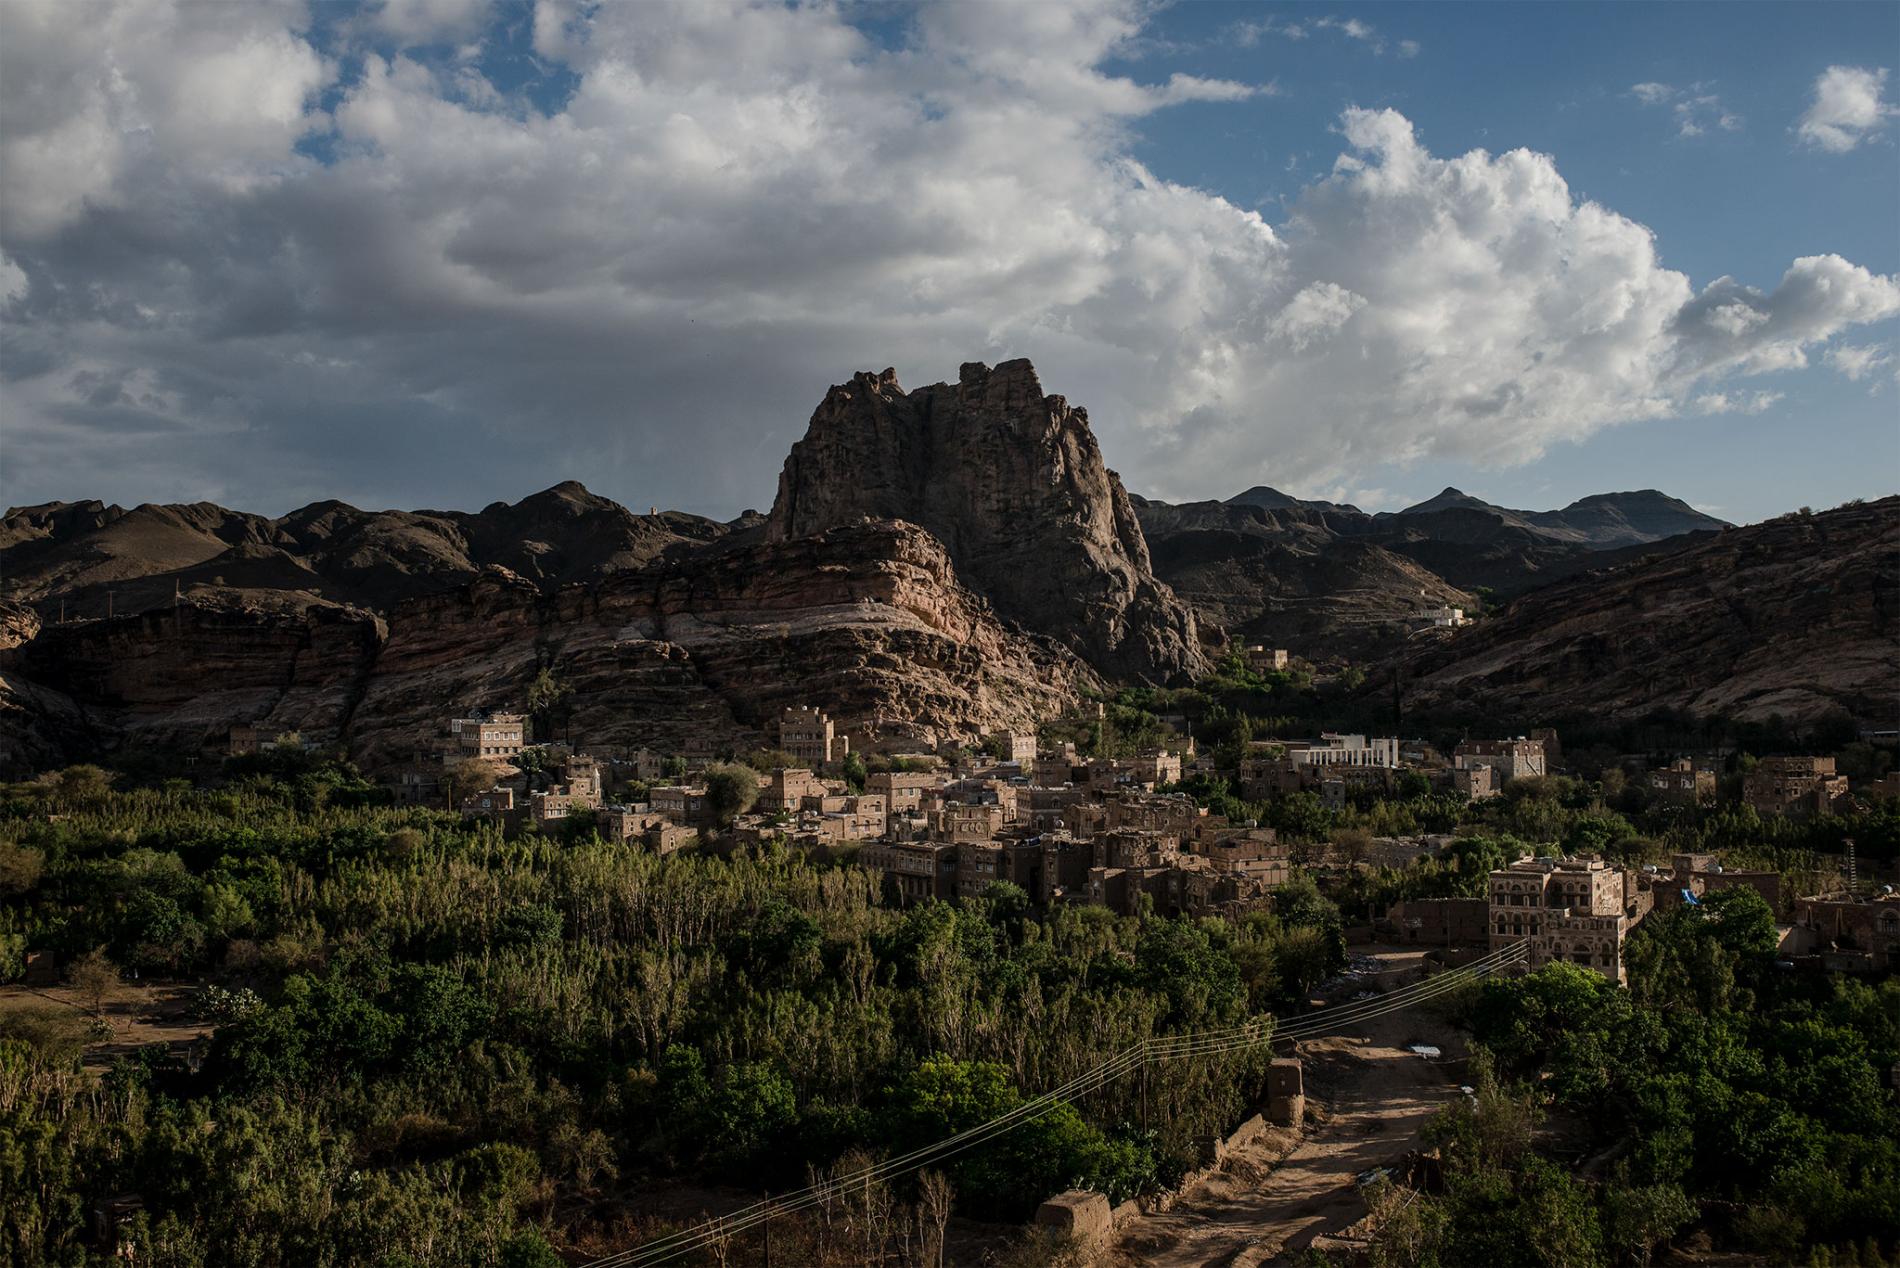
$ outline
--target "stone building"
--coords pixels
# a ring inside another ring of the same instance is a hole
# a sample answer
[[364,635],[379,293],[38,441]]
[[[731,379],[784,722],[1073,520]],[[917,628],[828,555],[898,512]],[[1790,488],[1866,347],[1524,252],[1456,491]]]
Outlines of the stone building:
[[1781,756],[1763,758],[1744,776],[1743,801],[1760,814],[1806,818],[1835,812],[1849,805],[1849,782],[1846,776],[1837,774],[1835,758],[1826,756]]
[[890,814],[894,816],[913,814],[922,809],[926,797],[942,789],[948,778],[939,771],[894,770],[870,774],[866,780],[866,792],[880,794],[885,797]]
[[1500,781],[1494,768],[1485,764],[1460,768],[1451,770],[1451,781],[1453,790],[1473,802],[1497,796],[1501,793]]
[[948,803],[941,808],[925,812],[926,830],[929,840],[946,843],[988,842],[1001,831],[1006,820],[1003,808],[995,804]]
[[597,811],[597,825],[600,836],[611,841],[629,841],[642,836],[652,827],[664,825],[669,822],[664,816],[652,810],[651,805],[609,805]]
[[567,758],[561,772],[561,781],[564,791],[570,795],[576,808],[596,808],[604,802],[602,768],[595,757],[575,753]]
[[1653,793],[1663,800],[1688,804],[1702,804],[1714,801],[1717,793],[1718,776],[1713,766],[1687,757],[1674,759],[1668,766],[1649,772],[1649,784]]
[[1489,876],[1489,945],[1495,950],[1521,941],[1529,944],[1528,967],[1533,970],[1553,960],[1566,960],[1595,970],[1620,983],[1625,980],[1622,958],[1623,942],[1647,906],[1634,900],[1625,873],[1596,858],[1561,859],[1523,858]]
[[709,818],[707,788],[703,785],[668,785],[652,788],[649,793],[649,805],[652,810],[674,823],[699,826]]
[[959,846],[941,842],[876,842],[865,846],[859,855],[860,864],[883,875],[886,892],[905,903],[927,899],[947,899],[955,895]]
[[1376,926],[1381,933],[1401,943],[1441,947],[1489,944],[1491,931],[1491,904],[1486,898],[1434,898],[1406,900],[1392,904]]
[[512,823],[516,816],[516,798],[514,788],[499,787],[490,790],[470,793],[463,797],[460,808],[461,815],[464,820],[485,819],[504,824]]
[[832,719],[816,708],[808,705],[784,709],[779,722],[780,748],[802,764],[814,768],[826,766],[836,760],[842,761],[848,749],[848,741],[836,736]]
[[1779,918],[1785,913],[1780,874],[1770,870],[1731,869],[1719,863],[1714,855],[1706,853],[1678,853],[1673,855],[1669,873],[1645,868],[1638,882],[1653,892],[1655,907],[1663,909],[1698,900],[1709,894],[1736,888],[1750,888],[1760,894]]
[[1453,755],[1454,769],[1468,769],[1475,766],[1488,766],[1494,771],[1500,784],[1519,778],[1543,776],[1548,773],[1547,752],[1543,740],[1518,737],[1514,739],[1483,741],[1466,740],[1457,746]]
[[766,778],[754,806],[755,810],[767,814],[793,812],[800,809],[808,797],[824,798],[834,787],[820,779],[810,769],[793,767],[774,771]]
[[1835,968],[1876,972],[1900,969],[1900,898],[1890,886],[1871,898],[1844,893],[1797,898],[1794,903],[1794,924],[1790,949],[1800,953],[1824,955]]
[[233,756],[248,755],[277,748],[284,737],[296,737],[298,733],[289,728],[262,723],[246,726],[235,726],[230,729],[227,740],[227,754]]
[[1250,645],[1245,648],[1243,655],[1248,667],[1256,672],[1284,671],[1288,668],[1289,654],[1286,649],[1270,648],[1260,645]]
[[995,736],[1002,761],[1013,762],[1026,768],[1034,764],[1037,752],[1037,741],[1034,732],[1002,732]]
[[449,723],[449,743],[444,755],[446,764],[453,765],[471,758],[488,758],[512,763],[526,745],[526,723],[523,715],[510,712],[451,719]]

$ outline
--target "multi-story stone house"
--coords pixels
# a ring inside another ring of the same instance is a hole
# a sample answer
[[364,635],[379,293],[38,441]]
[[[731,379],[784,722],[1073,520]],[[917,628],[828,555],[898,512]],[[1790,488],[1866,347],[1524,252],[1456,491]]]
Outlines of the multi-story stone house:
[[1620,983],[1625,980],[1622,956],[1623,942],[1647,906],[1634,900],[1625,873],[1596,858],[1561,859],[1523,858],[1489,875],[1490,946],[1495,950],[1522,941],[1529,945],[1528,966],[1533,970],[1553,960],[1565,960],[1591,968]]
[[801,764],[814,768],[826,766],[836,760],[842,761],[849,744],[836,735],[832,720],[820,710],[810,705],[784,709],[779,722],[779,747]]
[[1549,772],[1544,740],[1518,737],[1513,739],[1477,741],[1468,739],[1457,746],[1453,755],[1454,769],[1467,769],[1477,766],[1487,766],[1494,770],[1500,783],[1507,783],[1514,779],[1542,776]]
[[1712,802],[1717,796],[1718,777],[1713,765],[1683,756],[1658,769],[1649,772],[1648,783],[1653,793],[1663,800],[1691,805]]
[[526,746],[527,738],[525,716],[512,713],[496,713],[451,719],[448,725],[449,743],[444,754],[445,764],[452,765],[471,758],[488,758],[512,763]]
[[1832,813],[1850,804],[1848,778],[1837,773],[1835,758],[1828,756],[1780,756],[1763,758],[1743,778],[1743,801],[1761,814],[1804,818]]

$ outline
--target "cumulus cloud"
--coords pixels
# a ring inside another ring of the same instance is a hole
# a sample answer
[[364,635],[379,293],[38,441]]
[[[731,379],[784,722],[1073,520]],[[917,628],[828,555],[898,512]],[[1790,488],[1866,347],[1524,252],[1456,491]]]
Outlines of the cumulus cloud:
[[5,126],[0,138],[0,169],[6,172],[5,204],[8,237],[40,238],[81,218],[88,208],[119,207],[130,189],[163,179],[166,171],[190,167],[209,180],[241,184],[270,179],[291,159],[290,146],[315,124],[307,107],[334,72],[309,43],[292,32],[304,20],[297,10],[163,3],[104,3],[75,6],[56,0],[11,0],[0,11],[0,78],[4,86]]
[[[776,468],[827,384],[893,364],[910,384],[952,375],[961,360],[1031,356],[1049,388],[1084,404],[1133,487],[1168,497],[1224,495],[1268,477],[1279,487],[1363,489],[1368,468],[1431,457],[1508,465],[1616,423],[1695,412],[1709,396],[1752,400],[1738,380],[1804,364],[1844,330],[1900,311],[1896,283],[1832,255],[1801,258],[1767,291],[1724,277],[1701,289],[1662,264],[1647,228],[1573,194],[1550,157],[1532,152],[1434,154],[1398,112],[1350,109],[1339,120],[1343,154],[1275,223],[1209,192],[1162,180],[1131,157],[1142,119],[1178,104],[1256,97],[1262,86],[1182,74],[1145,80],[1107,70],[1142,37],[1145,4],[942,6],[922,10],[900,40],[871,37],[838,6],[713,4],[576,5],[544,0],[519,32],[563,86],[537,98],[385,43],[356,48],[340,83],[296,10],[130,4],[118,10],[0,5],[9,178],[0,193],[8,489],[14,501],[97,495],[129,500],[205,497],[270,511],[328,495],[387,505],[476,505],[576,476],[621,499],[726,513],[769,500]],[[376,9],[352,31],[420,12],[414,31],[498,38],[456,27],[457,8]],[[186,104],[228,78],[258,95],[261,111]]]
[[1812,102],[1797,123],[1796,132],[1804,142],[1831,153],[1846,153],[1880,132],[1888,119],[1900,112],[1900,108],[1883,99],[1888,70],[1832,66],[1817,77],[1812,89]]

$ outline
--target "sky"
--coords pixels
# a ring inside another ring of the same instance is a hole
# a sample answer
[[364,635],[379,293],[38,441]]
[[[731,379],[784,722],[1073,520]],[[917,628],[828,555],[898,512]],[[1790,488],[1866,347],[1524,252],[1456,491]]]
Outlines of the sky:
[[770,504],[778,468],[829,385],[891,365],[907,387],[956,378],[960,362],[1030,357],[1047,391],[1086,406],[1108,460],[1132,491],[1172,501],[1228,496],[1256,484],[1385,511],[1455,486],[1501,504],[1543,510],[1594,492],[1657,487],[1737,523],[1900,490],[1900,4],[1703,4],[801,4],[428,0],[303,5],[111,0],[9,0],[0,6],[0,500],[202,501],[274,514],[329,497],[369,508],[476,508],[574,479],[615,500],[724,517]]

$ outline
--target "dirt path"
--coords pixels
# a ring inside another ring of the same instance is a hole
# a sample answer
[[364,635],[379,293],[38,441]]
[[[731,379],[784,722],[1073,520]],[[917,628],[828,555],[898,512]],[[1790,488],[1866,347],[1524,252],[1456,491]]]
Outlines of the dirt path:
[[1270,1138],[1236,1151],[1224,1166],[1184,1192],[1169,1211],[1131,1220],[1117,1230],[1116,1263],[1164,1268],[1251,1268],[1265,1264],[1302,1262],[1301,1253],[1317,1235],[1340,1232],[1366,1214],[1354,1177],[1370,1168],[1397,1162],[1415,1146],[1418,1131],[1432,1113],[1458,1092],[1443,1068],[1406,1050],[1415,1041],[1447,1046],[1453,1038],[1439,1022],[1420,1012],[1409,1010],[1373,1021],[1342,1036],[1303,1044],[1309,1120],[1305,1139],[1288,1154]]

